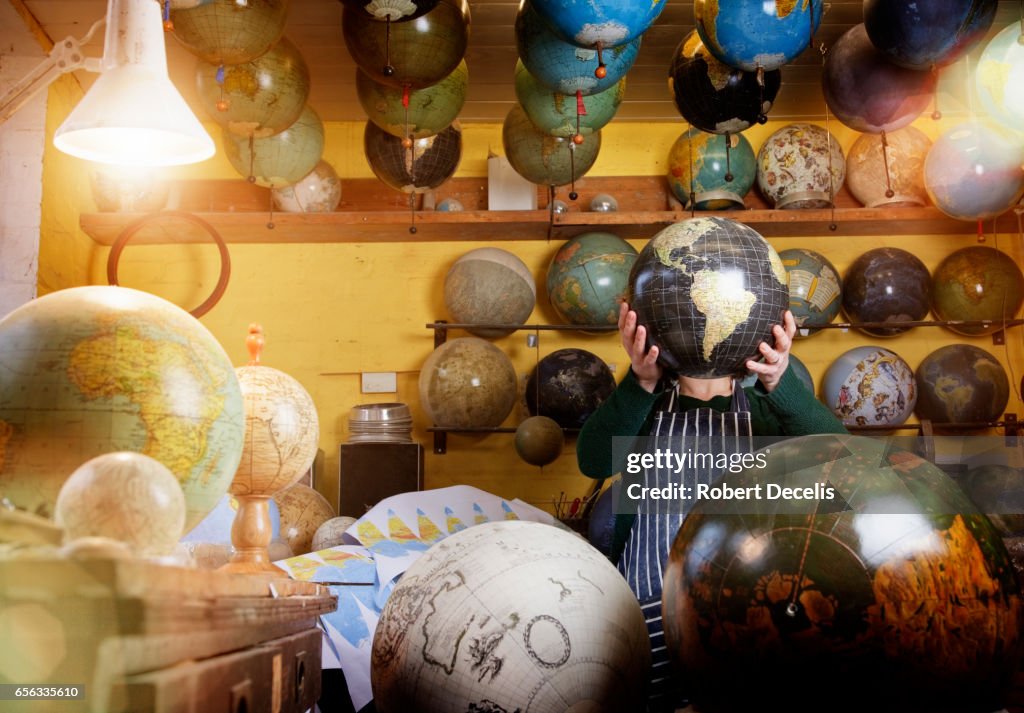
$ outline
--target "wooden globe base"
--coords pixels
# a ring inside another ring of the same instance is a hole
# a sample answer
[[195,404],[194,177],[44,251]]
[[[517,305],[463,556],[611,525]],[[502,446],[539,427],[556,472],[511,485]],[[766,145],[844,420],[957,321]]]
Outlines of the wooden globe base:
[[271,564],[268,551],[268,546],[272,537],[272,528],[269,507],[269,495],[242,495],[236,497],[239,504],[232,528],[232,543],[235,551],[228,563],[219,568],[220,571],[253,574],[273,573],[283,577],[287,576],[282,570]]

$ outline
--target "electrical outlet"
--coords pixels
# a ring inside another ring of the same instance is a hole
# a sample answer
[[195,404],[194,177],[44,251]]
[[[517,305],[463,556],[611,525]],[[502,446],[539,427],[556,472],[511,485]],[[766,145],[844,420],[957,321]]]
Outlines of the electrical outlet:
[[396,372],[363,372],[361,375],[361,389],[362,393],[397,393],[397,377]]

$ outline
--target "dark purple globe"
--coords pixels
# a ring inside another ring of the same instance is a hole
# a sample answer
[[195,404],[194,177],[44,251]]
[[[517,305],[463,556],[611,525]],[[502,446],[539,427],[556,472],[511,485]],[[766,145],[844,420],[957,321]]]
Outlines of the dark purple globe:
[[[859,256],[850,266],[843,277],[842,294],[843,309],[852,322],[890,322],[895,323],[922,320],[927,316],[930,307],[931,291],[931,277],[925,264],[910,252],[897,248],[884,247],[871,250]],[[875,336],[894,336],[907,331],[908,327],[883,327],[861,328],[865,333]]]
[[997,0],[928,0],[913,2],[909,0],[864,0],[864,24],[872,43],[899,65],[915,68],[927,68],[949,64],[959,58],[984,36],[993,22],[998,4]]

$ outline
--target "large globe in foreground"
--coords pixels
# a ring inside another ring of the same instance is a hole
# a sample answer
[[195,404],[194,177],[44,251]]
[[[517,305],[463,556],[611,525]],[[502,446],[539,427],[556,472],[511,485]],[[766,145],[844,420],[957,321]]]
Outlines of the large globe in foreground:
[[553,136],[537,128],[531,121],[520,104],[516,104],[508,113],[503,125],[502,138],[506,157],[515,171],[525,179],[538,185],[553,186],[567,185],[586,174],[596,160],[601,146],[601,132],[596,132],[584,137],[583,143],[576,146],[570,138]]
[[745,361],[759,358],[759,344],[763,341],[773,344],[772,327],[780,322],[789,302],[785,270],[777,253],[765,239],[750,227],[720,217],[703,217],[683,221],[666,228],[653,237],[642,250],[630,276],[630,305],[637,314],[638,324],[646,327],[650,344],[659,346],[659,363],[681,375],[702,378],[746,374]]
[[564,428],[580,429],[589,417],[615,389],[615,381],[609,366],[596,355],[583,349],[569,348],[555,351],[541,359],[528,377],[525,389],[525,398],[528,410],[531,415],[547,416]]
[[372,122],[367,122],[364,132],[364,152],[371,169],[380,180],[393,189],[408,193],[421,193],[441,185],[455,173],[462,156],[462,132],[457,123],[450,125],[437,134],[414,140],[410,148],[403,147],[403,140],[385,131]]
[[807,249],[794,248],[780,251],[779,256],[785,268],[790,299],[789,308],[793,315],[799,330],[797,336],[810,336],[819,332],[821,326],[831,323],[839,313],[842,301],[842,282],[835,267],[826,257],[815,251]]
[[244,424],[241,391],[230,360],[212,334],[186,311],[154,295],[122,287],[90,286],[63,290],[32,300],[0,321],[0,490],[15,506],[50,517],[59,491],[66,478],[84,462],[111,451],[134,451],[149,455],[170,469],[180,483],[186,499],[186,532],[216,506],[231,482],[241,456]]
[[619,713],[643,709],[650,645],[641,611],[625,580],[601,553],[575,534],[540,523],[509,521],[482,524],[467,528],[434,545],[407,569],[384,606],[373,640],[371,679],[375,705],[379,713],[449,713],[453,711],[501,712],[508,711]]
[[874,336],[894,336],[905,332],[910,328],[895,326],[900,322],[923,320],[927,315],[930,307],[931,278],[927,267],[914,254],[899,248],[883,247],[870,250],[858,256],[848,268],[843,278],[842,302],[845,313],[852,322],[877,322],[894,323],[893,327],[860,327],[861,331]]
[[725,210],[744,207],[744,198],[753,185],[756,177],[757,165],[753,150],[749,142],[742,134],[721,135],[709,134],[692,127],[678,137],[669,151],[667,178],[670,190],[687,209],[692,205],[696,210]]
[[453,428],[498,427],[512,410],[516,399],[518,382],[512,362],[503,351],[491,343],[476,337],[468,337],[449,340],[433,351],[421,367],[418,384],[421,405],[435,425]]
[[603,232],[590,232],[573,237],[561,246],[553,257],[547,272],[547,290],[552,307],[566,323],[581,325],[617,325],[620,301],[627,292],[630,271],[637,258],[637,251],[627,242],[615,234]]
[[823,402],[848,426],[900,425],[910,416],[916,404],[917,390],[913,372],[908,363],[895,353],[887,349],[873,346],[863,346],[851,349],[839,356],[826,370],[821,387]]
[[[834,498],[714,501],[697,502],[675,538],[666,571],[663,601],[666,645],[687,675],[694,703],[707,713],[734,713],[759,709],[766,695],[786,695],[784,710],[811,713],[827,709],[846,713],[868,710],[890,713],[944,713],[1000,710],[1005,704],[1004,694],[1018,668],[1022,651],[1022,597],[1008,554],[996,529],[939,467],[882,439],[843,435],[818,435],[793,439],[771,446],[766,466],[726,475],[720,483],[735,487],[770,486],[834,490]],[[790,694],[779,691],[780,681],[790,680],[799,671],[799,682]]]
[[320,161],[324,146],[324,127],[320,118],[308,104],[295,122],[282,131],[272,135],[255,139],[238,135],[227,128],[222,129],[222,140],[225,154],[231,164],[240,175],[252,178],[258,185],[271,188],[287,186],[299,181],[309,174]]
[[[444,300],[451,320],[456,323],[521,325],[528,319],[534,308],[536,300],[536,285],[530,270],[522,260],[510,252],[499,248],[485,247],[472,250],[459,257],[448,271],[444,283]],[[508,335],[514,330],[478,327],[467,330],[478,336],[491,338]]]
[[825,6],[824,0],[805,0],[801,2],[782,1],[765,3],[746,0],[694,0],[694,12],[696,29],[705,45],[722,63],[745,71],[774,70],[793,60],[809,46],[821,22]]
[[979,510],[987,514],[992,523],[1004,537],[1024,537],[1024,490],[1021,486],[1023,473],[1021,469],[1001,463],[992,463],[973,467],[958,481],[968,497],[976,504]]
[[863,13],[867,32],[873,44],[894,62],[903,66],[925,69],[948,64],[958,59],[985,35],[994,20],[998,4],[997,0],[930,0],[924,3],[908,2],[901,0],[865,0]]
[[971,336],[991,334],[1003,328],[1001,321],[1015,317],[1024,299],[1024,275],[1011,257],[1002,251],[986,246],[972,246],[952,252],[937,266],[933,274],[932,296],[935,315],[939,320],[966,321],[989,320],[992,324],[982,325],[951,324],[948,328],[958,333]]
[[170,19],[173,24],[173,36],[191,52],[208,63],[229,65],[249,62],[264,54],[276,44],[284,32],[290,0],[249,0],[245,3],[234,0],[190,0],[182,2],[170,2]]
[[928,355],[919,365],[915,372],[918,389],[916,412],[919,418],[945,423],[991,422],[1001,417],[1007,405],[1010,393],[1009,381],[1005,369],[993,355],[978,347],[967,344],[951,344],[939,348]]

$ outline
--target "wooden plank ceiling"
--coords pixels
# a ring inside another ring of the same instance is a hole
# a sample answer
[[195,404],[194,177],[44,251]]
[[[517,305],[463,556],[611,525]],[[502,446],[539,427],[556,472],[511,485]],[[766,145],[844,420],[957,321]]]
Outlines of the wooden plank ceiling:
[[[355,66],[344,45],[341,29],[342,6],[339,0],[292,0],[286,33],[302,51],[312,75],[311,104],[326,121],[365,121],[365,116],[357,100],[354,85]],[[516,100],[512,81],[516,59],[514,24],[518,3],[499,0],[471,0],[472,23],[467,58],[470,81],[467,101],[459,117],[462,122],[501,122]],[[669,0],[666,9],[644,37],[636,63],[628,75],[626,96],[616,116],[615,121],[682,121],[668,92],[666,76],[677,44],[693,27],[693,1]],[[770,117],[780,119],[821,119],[825,113],[820,87],[821,45],[830,46],[845,30],[862,20],[862,0],[832,0],[827,7],[814,49],[810,47],[798,60],[783,68],[783,86]],[[106,0],[23,0],[53,40],[82,36],[105,11]],[[195,58],[170,38],[167,45],[172,79],[198,113],[194,87]],[[1002,0],[992,33],[1020,17],[1019,1]],[[953,66],[943,85],[959,85],[964,70]],[[102,48],[102,33],[86,48],[91,55],[98,56]],[[80,72],[83,86],[92,82],[88,73]]]

